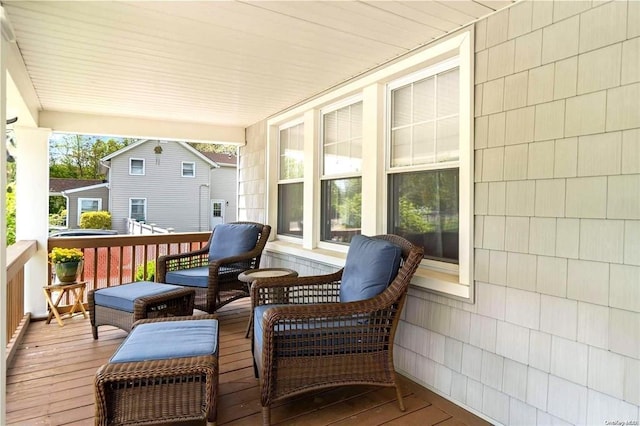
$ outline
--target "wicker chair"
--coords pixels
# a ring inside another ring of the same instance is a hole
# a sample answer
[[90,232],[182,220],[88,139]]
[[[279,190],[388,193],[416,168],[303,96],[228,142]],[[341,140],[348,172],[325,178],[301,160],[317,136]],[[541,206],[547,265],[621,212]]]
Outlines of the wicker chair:
[[[341,285],[347,286],[347,280],[354,281],[350,261],[355,239],[352,241],[344,268],[333,274],[303,277],[258,279],[251,287],[252,306],[254,310],[254,335],[252,343],[255,375],[261,379],[261,400],[264,425],[270,424],[270,406],[276,401],[307,391],[342,385],[370,385],[395,387],[400,410],[405,411],[393,364],[393,341],[410,281],[423,257],[423,249],[396,235],[382,235],[367,238],[389,242],[400,248],[396,269],[386,277],[382,292],[372,297],[342,303]],[[362,275],[383,275],[378,273],[369,274],[367,269],[392,262],[388,257],[371,260],[366,258],[359,265]]]
[[[233,301],[243,297],[249,297],[249,292],[246,284],[238,280],[238,275],[247,270],[259,268],[261,256],[271,230],[271,226],[253,222],[234,222],[229,224],[217,225],[214,229],[207,244],[198,250],[177,254],[160,256],[156,263],[156,281],[165,283],[185,286],[196,290],[194,308],[211,314],[221,307]],[[250,237],[250,241],[242,248],[242,238]]]

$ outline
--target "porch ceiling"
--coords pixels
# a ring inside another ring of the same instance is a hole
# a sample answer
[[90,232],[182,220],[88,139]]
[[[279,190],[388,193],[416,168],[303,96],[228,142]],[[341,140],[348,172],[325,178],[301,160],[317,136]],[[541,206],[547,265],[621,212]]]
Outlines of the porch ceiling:
[[513,1],[211,1],[79,2],[40,1],[30,2],[10,0],[2,2],[15,33],[17,43],[37,98],[39,110],[192,122],[245,127],[459,28],[498,9],[510,5]]

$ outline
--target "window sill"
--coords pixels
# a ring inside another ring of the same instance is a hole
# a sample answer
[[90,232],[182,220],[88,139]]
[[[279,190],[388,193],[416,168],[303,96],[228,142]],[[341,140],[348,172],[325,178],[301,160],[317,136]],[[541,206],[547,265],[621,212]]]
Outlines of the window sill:
[[[459,298],[468,302],[471,297],[471,293],[470,287],[459,283],[458,275],[445,273],[431,270],[424,267],[419,267],[414,276],[411,283],[414,287],[439,293],[445,296]],[[286,241],[279,240],[266,243],[265,251],[281,254],[287,254],[300,257],[325,264],[340,268],[344,266],[346,257],[346,253],[322,248],[310,249],[303,249],[300,244]]]

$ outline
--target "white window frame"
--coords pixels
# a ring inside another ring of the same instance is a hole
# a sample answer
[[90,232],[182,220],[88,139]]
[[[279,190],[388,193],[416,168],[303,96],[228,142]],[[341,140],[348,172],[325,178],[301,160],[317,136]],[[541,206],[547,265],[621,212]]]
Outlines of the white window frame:
[[128,217],[133,220],[132,215],[132,209],[133,203],[132,205],[133,200],[142,200],[144,204],[143,203],[144,211],[144,220],[146,223],[147,219],[147,198],[141,197],[130,197],[129,200]]
[[[388,84],[386,90],[386,138],[385,145],[386,149],[385,162],[385,183],[388,185],[390,175],[411,172],[442,170],[454,168],[460,168],[460,159],[453,161],[449,161],[440,163],[436,162],[417,165],[399,166],[392,166],[391,149],[391,126],[392,108],[391,95],[394,90],[412,83],[458,68],[460,62],[458,57],[454,57],[393,81]],[[459,265],[434,260],[424,259],[421,263],[422,266],[440,272],[451,274],[459,274]],[[463,147],[460,147],[460,156],[469,155],[469,152],[463,152]],[[460,193],[460,202],[465,197]]]
[[[146,162],[144,158],[129,158],[129,175],[136,176],[144,176],[146,173]],[[140,173],[134,173],[134,171],[132,165],[133,161],[141,161],[142,163],[142,172]]]
[[[98,211],[102,210],[102,199],[100,198],[90,198],[86,197],[88,198],[78,198],[77,201],[77,225],[80,225],[80,222],[82,213],[92,211]],[[83,211],[82,209],[82,205],[83,201],[89,201],[93,202],[96,201],[98,202],[98,206],[97,210],[89,210]]]
[[344,253],[320,248],[318,243],[320,223],[320,163],[319,114],[322,109],[347,97],[359,94],[363,96],[363,130],[362,211],[367,213],[362,220],[362,234],[367,235],[386,233],[387,225],[387,202],[388,198],[386,176],[387,153],[386,134],[386,84],[457,56],[460,62],[459,139],[466,142],[461,147],[459,162],[459,262],[458,271],[445,273],[426,265],[419,268],[412,281],[412,286],[466,301],[474,301],[473,269],[474,263],[473,167],[474,81],[474,26],[470,25],[453,34],[399,58],[388,65],[367,73],[323,94],[274,116],[267,121],[267,184],[269,189],[267,198],[266,221],[274,227],[277,223],[277,193],[278,177],[275,165],[278,161],[278,127],[303,115],[305,123],[304,227],[305,231],[303,240],[292,243],[277,235],[275,240],[266,247],[275,252],[292,254],[340,267],[344,262]]
[[[324,117],[328,114],[349,106],[352,106],[358,103],[363,103],[363,98],[361,94],[348,97],[325,107],[320,110],[319,137],[318,148],[319,146],[320,174],[319,183],[321,192],[323,181],[344,179],[353,178],[358,178],[362,179],[362,163],[359,171],[355,171],[342,173],[329,174],[325,173],[325,148],[324,143],[325,139],[324,130]],[[318,231],[319,235],[318,240],[318,247],[341,251],[345,251],[345,245],[322,240],[321,237],[322,224],[320,222]],[[362,143],[363,136],[361,132],[361,155],[364,150]],[[319,219],[322,220],[322,206],[320,206]]]
[[[275,167],[277,175],[276,194],[276,205],[278,200],[279,190],[279,184],[289,184],[302,183],[304,187],[304,171],[303,173],[303,177],[281,179],[280,143],[280,135],[281,131],[303,124],[303,132],[306,132],[306,124],[304,119],[300,117],[297,118],[284,123],[278,126],[277,131],[277,141],[276,145],[277,153],[277,167]],[[281,234],[279,228],[278,230],[279,217],[276,217],[276,221],[274,227],[279,238],[293,242],[300,242],[304,237],[304,229],[302,230],[302,234],[300,237],[291,235]],[[303,156],[304,154],[304,147],[303,149]],[[303,221],[304,223],[304,216]]]
[[[187,178],[195,178],[196,176],[196,163],[194,162],[190,162],[182,161],[181,164],[181,176]],[[190,164],[193,166],[192,170],[193,174],[191,175],[185,174],[185,165],[188,165],[186,164]]]

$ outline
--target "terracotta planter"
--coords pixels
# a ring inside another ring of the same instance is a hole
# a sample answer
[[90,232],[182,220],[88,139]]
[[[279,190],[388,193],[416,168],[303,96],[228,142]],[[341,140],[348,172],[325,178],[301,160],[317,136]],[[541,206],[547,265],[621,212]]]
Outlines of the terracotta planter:
[[73,262],[55,263],[55,269],[56,277],[60,283],[71,283],[76,281],[81,274],[83,270],[84,261],[82,260],[77,262]]

